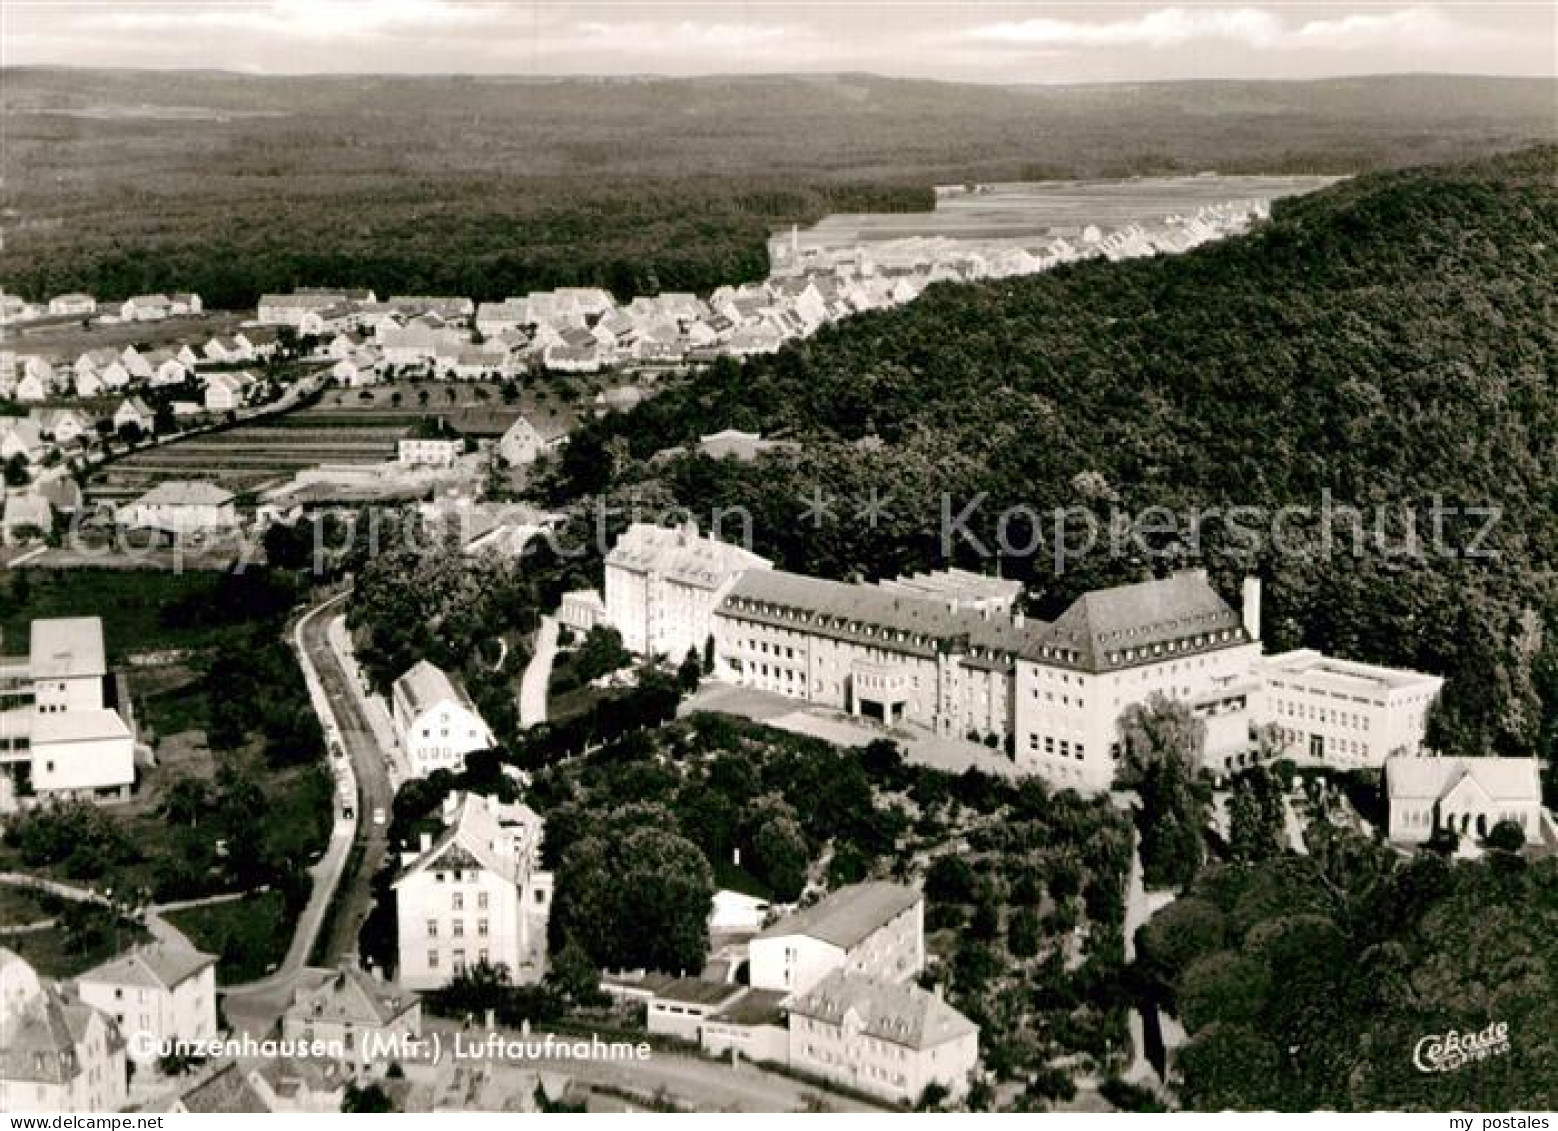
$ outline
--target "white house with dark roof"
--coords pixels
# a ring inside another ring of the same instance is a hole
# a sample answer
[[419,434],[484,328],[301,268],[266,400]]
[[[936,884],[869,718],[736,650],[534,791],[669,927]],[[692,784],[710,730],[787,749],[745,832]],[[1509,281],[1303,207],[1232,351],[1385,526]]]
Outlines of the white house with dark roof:
[[109,1016],[95,1008],[65,997],[55,985],[39,978],[31,966],[11,951],[0,947],[0,1111],[11,1113],[118,1112],[129,1100],[124,1038]]
[[1470,758],[1399,755],[1384,760],[1389,816],[1389,840],[1402,844],[1425,843],[1437,829],[1443,829],[1464,837],[1484,838],[1500,821],[1510,820],[1522,828],[1528,843],[1542,838],[1542,793],[1538,758],[1474,757]]
[[209,1040],[217,1034],[215,957],[191,948],[158,941],[138,946],[80,975],[75,981],[81,1000],[113,1018],[130,1044],[131,1058],[156,1059],[143,1055],[152,1050],[134,1039],[139,1034],[149,1034],[159,1042],[192,1042]]
[[233,530],[238,524],[235,495],[214,484],[202,481],[167,480],[160,483],[130,503],[119,508],[116,518],[120,525],[133,529],[150,530],[177,536],[218,533]]
[[392,716],[397,738],[414,774],[422,778],[438,769],[461,770],[467,753],[491,748],[495,743],[494,736],[463,687],[437,666],[425,660],[420,661],[394,682],[391,695]]
[[815,904],[779,920],[754,936],[749,943],[750,983],[754,989],[803,993],[832,971],[843,970],[896,982],[914,978],[925,966],[923,931],[924,899],[914,887],[880,880],[842,887]]
[[692,523],[673,528],[635,522],[619,539],[605,558],[605,602],[607,621],[621,633],[625,648],[640,655],[661,654],[679,662],[691,649],[701,655],[714,630],[713,614],[727,590],[744,571],[768,569],[772,562],[735,545],[700,534]]
[[541,868],[542,818],[526,805],[473,794],[448,797],[443,810],[444,830],[436,836],[424,835],[417,851],[402,855],[402,869],[394,884],[398,922],[397,977],[401,985],[414,991],[441,987],[462,970],[483,962],[506,969],[514,983],[532,984],[544,977],[553,876]]
[[789,1067],[898,1103],[915,1104],[932,1083],[945,1088],[953,1100],[963,1097],[967,1090],[979,1056],[979,1027],[936,995],[910,983],[897,982],[837,969],[789,1003]]
[[421,1008],[419,1000],[408,991],[347,963],[336,969],[305,969],[281,1018],[283,1040],[338,1043],[345,1053],[345,1063],[354,1069],[382,1076],[405,1048],[421,1035]]
[[150,433],[155,427],[155,413],[145,401],[139,397],[130,397],[121,403],[114,413],[113,424],[116,431],[131,425],[138,427],[143,433]]

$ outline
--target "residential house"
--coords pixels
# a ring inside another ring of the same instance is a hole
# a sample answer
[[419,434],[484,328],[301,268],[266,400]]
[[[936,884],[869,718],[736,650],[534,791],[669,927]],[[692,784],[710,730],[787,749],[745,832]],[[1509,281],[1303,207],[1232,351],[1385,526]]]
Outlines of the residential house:
[[322,1041],[342,1048],[346,1067],[380,1077],[421,1034],[421,1004],[414,995],[348,962],[333,970],[305,969],[281,1018],[282,1040],[305,1042]]
[[121,304],[119,310],[119,316],[122,321],[155,321],[165,319],[173,313],[173,302],[168,296],[161,294],[136,295]]
[[5,545],[13,546],[31,543],[45,538],[53,528],[53,511],[48,499],[39,494],[10,494],[4,499],[3,515],[0,519],[0,531]]
[[397,737],[413,775],[423,778],[437,769],[461,770],[467,753],[488,749],[495,745],[494,736],[461,685],[435,665],[423,659],[394,682],[391,695],[393,720]]
[[210,482],[198,481],[165,480],[118,511],[118,523],[131,529],[150,530],[179,537],[197,534],[214,534],[233,530],[238,524],[235,495]]
[[42,436],[62,445],[70,444],[95,431],[95,422],[88,412],[72,408],[34,408],[29,413],[29,418],[37,424]]
[[[191,948],[162,940],[138,945],[78,976],[77,990],[82,1001],[112,1017],[123,1034],[148,1035],[158,1043],[210,1041],[218,1033],[215,973],[216,957]],[[142,1041],[132,1041],[129,1050],[131,1058],[156,1059]]]
[[525,416],[518,416],[498,441],[498,453],[509,467],[518,467],[530,465],[546,450],[547,445],[534,425]]
[[128,397],[116,410],[112,418],[115,431],[122,431],[132,425],[140,430],[142,434],[150,434],[155,431],[155,413],[146,402],[139,397]]
[[128,1075],[123,1037],[108,1016],[90,1006],[65,998],[56,985],[42,981],[30,965],[8,949],[0,948],[0,1110],[9,1113],[114,1113],[128,1103]]
[[428,418],[417,422],[406,436],[397,440],[397,462],[406,466],[433,467],[452,467],[464,453],[466,445],[463,437],[443,420]]
[[47,448],[37,422],[28,418],[0,418],[0,462],[7,462],[19,456],[30,465],[38,463],[44,458]]
[[663,655],[678,663],[691,649],[701,656],[714,633],[713,614],[731,585],[743,571],[768,569],[772,562],[742,548],[698,533],[695,523],[672,529],[636,522],[624,533],[605,558],[605,603],[608,622],[621,633],[625,647],[640,655]]
[[204,405],[207,412],[220,413],[234,411],[242,407],[256,383],[254,375],[246,371],[238,372],[222,372],[211,374],[206,382],[204,394]]
[[1529,844],[1542,840],[1542,793],[1539,761],[1535,758],[1475,757],[1437,757],[1406,754],[1391,756],[1384,761],[1385,784],[1389,810],[1389,840],[1406,845],[1423,843],[1440,829],[1464,837],[1485,838],[1501,820],[1518,824]]
[[256,1084],[256,1071],[244,1068],[238,1062],[225,1062],[203,1075],[191,1086],[182,1092],[171,1108],[173,1114],[268,1114],[273,1110]]
[[923,933],[924,901],[920,891],[906,885],[877,881],[842,887],[815,904],[782,919],[755,935],[749,944],[751,985],[757,989],[804,993],[831,971],[844,970],[897,982],[913,979],[925,966]]
[[94,296],[82,293],[70,293],[56,296],[50,300],[48,309],[51,316],[90,316],[96,312],[97,305]]
[[833,971],[789,1004],[789,1067],[900,1104],[915,1104],[932,1084],[942,1087],[954,1103],[966,1094],[978,1061],[979,1027],[936,995],[911,983],[896,982],[840,969]]
[[454,794],[447,799],[442,812],[445,828],[438,836],[424,836],[416,852],[402,855],[402,870],[394,882],[398,927],[398,976],[402,985],[415,991],[437,988],[471,965],[482,963],[505,969],[516,984],[538,983],[546,972],[547,927],[553,888],[553,876],[540,868],[544,821],[528,806],[473,794]]

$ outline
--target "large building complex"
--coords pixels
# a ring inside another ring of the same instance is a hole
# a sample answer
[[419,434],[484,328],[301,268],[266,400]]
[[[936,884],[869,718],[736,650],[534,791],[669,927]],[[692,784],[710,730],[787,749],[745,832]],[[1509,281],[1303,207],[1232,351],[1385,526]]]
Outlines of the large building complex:
[[[1284,754],[1343,768],[1380,767],[1389,752],[1421,752],[1428,708],[1442,686],[1439,677],[1340,660],[1307,651],[1262,657],[1260,582],[1246,578],[1238,610],[1221,598],[1202,569],[1082,594],[1051,623],[1024,617],[1016,583],[957,570],[915,575],[874,584],[837,582],[774,570],[739,549],[690,533],[636,525],[607,559],[606,616],[633,649],[679,657],[704,628],[703,609],[715,644],[715,673],[720,679],[900,728],[1003,746],[1017,765],[1060,785],[1093,792],[1111,787],[1120,750],[1119,721],[1126,709],[1159,696],[1187,704],[1204,725],[1203,766],[1221,772],[1246,764],[1261,749],[1261,728],[1272,728]],[[706,564],[696,598],[658,583],[683,552]]]
[[64,799],[121,800],[128,797],[135,780],[133,732],[120,708],[116,682],[107,669],[101,619],[94,617],[39,619],[31,624],[28,656],[0,659],[0,812],[34,800]]
[[544,824],[538,814],[522,803],[506,804],[489,797],[467,794],[450,796],[444,808],[445,831],[436,838],[425,836],[418,851],[403,855],[401,873],[394,883],[398,921],[398,981],[407,989],[422,990],[440,987],[466,968],[482,963],[505,968],[515,984],[535,983],[544,975],[553,877],[539,863]]

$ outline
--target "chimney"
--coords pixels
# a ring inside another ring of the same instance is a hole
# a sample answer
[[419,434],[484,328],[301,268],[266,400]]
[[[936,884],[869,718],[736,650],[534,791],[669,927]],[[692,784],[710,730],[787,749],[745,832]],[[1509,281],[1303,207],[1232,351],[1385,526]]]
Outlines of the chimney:
[[1261,580],[1257,577],[1247,577],[1243,580],[1242,591],[1242,599],[1243,609],[1242,616],[1244,627],[1252,640],[1259,641],[1261,637]]
[[432,847],[432,837],[430,833],[426,832],[421,832],[419,839],[419,852],[426,853],[430,851]]
[[1019,609],[1014,609],[1012,616],[1012,623],[1017,628],[1023,628],[1025,624],[1025,614]]

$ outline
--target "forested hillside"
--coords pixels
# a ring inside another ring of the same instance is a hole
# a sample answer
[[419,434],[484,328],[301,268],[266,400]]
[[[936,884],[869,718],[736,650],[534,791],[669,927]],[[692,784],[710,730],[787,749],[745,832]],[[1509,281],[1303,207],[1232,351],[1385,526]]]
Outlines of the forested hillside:
[[[553,488],[559,497],[593,491],[685,504],[707,517],[714,506],[746,505],[756,517],[756,548],[791,568],[838,577],[942,566],[943,492],[956,515],[983,491],[989,496],[965,524],[980,542],[994,546],[1004,507],[1082,507],[1099,519],[1165,505],[1178,513],[1178,531],[1112,552],[1107,534],[1089,556],[1057,568],[1051,546],[1001,560],[1003,572],[1029,580],[1039,613],[1051,614],[1081,590],[1200,560],[1228,593],[1247,569],[1265,577],[1267,648],[1307,645],[1452,676],[1434,732],[1444,748],[1468,753],[1553,751],[1558,720],[1558,244],[1558,149],[1547,147],[1466,165],[1371,175],[1280,205],[1271,221],[1249,235],[1178,257],[1114,264],[1092,261],[1033,278],[974,286],[937,286],[907,307],[854,319],[769,359],[717,368],[573,439]],[[748,465],[697,458],[647,462],[654,451],[729,426],[804,440],[801,455]],[[1277,547],[1261,519],[1255,541],[1217,519],[1188,531],[1188,511],[1239,506],[1306,509],[1283,517]],[[818,527],[797,518],[817,486],[833,496],[837,518]],[[1435,548],[1430,510],[1437,496],[1445,507],[1499,509],[1491,528],[1480,511],[1443,518],[1443,548]],[[852,502],[876,488],[892,513],[873,525]],[[973,569],[997,565],[959,536],[953,557]],[[1363,538],[1345,516],[1322,517],[1325,500],[1362,510]],[[1415,519],[1421,552],[1405,542],[1405,524]]]
[[214,308],[251,306],[259,293],[301,285],[370,286],[382,293],[457,293],[484,300],[557,285],[604,285],[620,294],[711,288],[764,275],[769,231],[836,211],[928,210],[936,182],[1198,172],[1341,173],[1486,154],[1555,137],[1550,80],[1415,76],[1297,82],[1218,82],[1066,87],[995,87],[846,75],[663,79],[292,76],[9,68],[0,73],[6,158],[0,193],[0,285],[33,297],[84,288],[107,300],[155,290],[195,290]]

